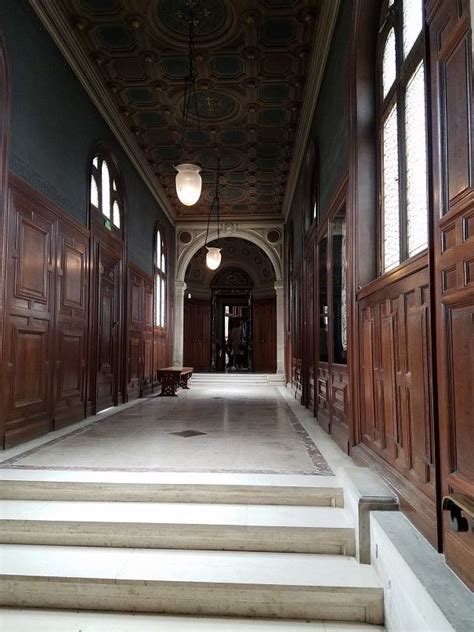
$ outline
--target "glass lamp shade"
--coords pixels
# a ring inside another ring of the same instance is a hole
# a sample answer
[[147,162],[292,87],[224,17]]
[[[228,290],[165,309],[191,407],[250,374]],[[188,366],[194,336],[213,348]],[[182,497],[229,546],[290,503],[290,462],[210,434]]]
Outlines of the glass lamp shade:
[[197,165],[189,163],[183,163],[176,166],[175,168],[178,172],[176,176],[176,190],[178,198],[185,206],[192,206],[198,201],[201,194],[202,183],[202,179],[200,175],[201,168]]
[[221,262],[221,248],[211,247],[207,247],[208,252],[206,256],[206,264],[209,269],[214,270],[218,268]]

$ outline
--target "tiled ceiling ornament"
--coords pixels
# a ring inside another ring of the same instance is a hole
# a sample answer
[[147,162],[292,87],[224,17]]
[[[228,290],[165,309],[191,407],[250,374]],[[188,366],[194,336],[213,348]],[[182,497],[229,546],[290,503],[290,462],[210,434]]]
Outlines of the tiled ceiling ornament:
[[[207,215],[214,174],[205,170],[215,168],[218,154],[225,172],[223,177],[221,214],[260,218],[279,216],[289,171],[308,68],[309,55],[320,13],[320,0],[56,0],[59,9],[76,33],[80,45],[97,68],[103,82],[113,97],[117,113],[137,138],[144,157],[152,167],[168,197],[178,219],[199,218]],[[188,19],[190,7],[195,19],[195,52],[198,74],[197,95],[201,132],[197,129],[197,118],[192,107],[182,154],[188,160],[203,165],[203,194],[196,206],[186,207],[178,201],[174,187],[175,169],[181,137],[184,78],[188,71]]]

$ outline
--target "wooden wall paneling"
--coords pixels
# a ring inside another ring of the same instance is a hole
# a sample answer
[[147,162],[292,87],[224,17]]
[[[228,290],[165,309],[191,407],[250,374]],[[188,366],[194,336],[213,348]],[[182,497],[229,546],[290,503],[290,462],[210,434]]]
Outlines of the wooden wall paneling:
[[53,425],[51,368],[53,364],[54,274],[57,224],[55,218],[46,209],[42,208],[19,188],[11,186],[9,200],[9,223],[7,277],[7,308],[5,328],[3,403],[5,410],[5,424],[4,447],[9,447],[51,430]]
[[143,323],[143,370],[141,390],[142,395],[148,393],[152,387],[154,379],[153,368],[153,281],[152,277],[147,275],[143,277],[143,292],[144,300]]
[[119,403],[123,397],[122,389],[124,370],[122,343],[123,319],[122,245],[102,232],[102,226],[92,225],[92,247],[91,284],[93,300],[91,307],[91,321],[89,361],[90,373],[90,412],[94,413]]
[[194,367],[196,372],[204,372],[209,371],[211,356],[210,331],[211,327],[211,300],[189,299],[185,301],[184,312],[184,365]]
[[314,413],[315,408],[315,355],[314,351],[315,345],[314,335],[315,323],[315,308],[314,285],[315,285],[314,272],[315,263],[314,256],[314,240],[308,244],[306,249],[307,253],[305,259],[304,302],[304,314],[305,320],[303,330],[304,342],[303,347],[305,351],[304,404]]
[[[357,307],[356,296],[357,291],[376,277],[377,255],[376,241],[377,227],[376,139],[375,128],[375,93],[374,70],[376,66],[376,36],[378,32],[381,6],[380,0],[353,0],[352,37],[349,59],[349,164],[347,205],[348,225],[348,291],[349,321],[352,332],[358,332],[363,329],[358,317],[362,314]],[[363,417],[364,402],[358,399],[365,393],[360,382],[362,359],[366,352],[359,335],[353,335],[349,337],[348,366],[350,378],[350,398],[352,402],[350,419],[352,445],[359,443],[367,422]],[[368,37],[367,33],[373,33],[374,37]]]
[[[2,366],[3,350],[3,338],[5,311],[6,269],[7,245],[7,236],[8,232],[7,223],[8,177],[9,136],[10,122],[10,82],[6,46],[3,38],[0,33],[0,367]],[[4,437],[5,409],[2,405],[0,412],[0,440],[3,444]],[[0,393],[3,393],[2,379],[3,369],[0,373]]]
[[141,382],[143,377],[143,335],[144,313],[144,289],[142,276],[129,265],[128,276],[128,294],[129,300],[127,342],[127,396],[128,400],[137,399],[140,395]]
[[[432,361],[428,257],[424,254],[405,268],[404,275],[397,273],[381,278],[363,290],[359,298],[359,335],[362,352],[360,362],[360,411],[362,442],[369,450],[364,452],[364,459],[376,467],[400,493],[406,510],[417,525],[433,544],[437,545],[436,510],[436,490],[432,382]],[[360,453],[360,448],[353,448],[355,457]]]
[[[447,0],[440,3],[428,2],[430,50],[432,129],[434,256],[434,269],[438,398],[441,469],[441,490],[443,496],[460,494],[474,503],[474,365],[472,359],[474,355],[474,192],[472,62],[472,39],[468,0]],[[474,589],[474,537],[470,523],[466,532],[456,532],[451,529],[449,512],[443,511],[443,544],[446,560],[470,587]]]
[[88,326],[88,285],[89,235],[87,230],[73,227],[64,221],[60,221],[59,226],[56,259],[56,309],[55,328],[54,397],[54,425],[56,429],[85,417],[87,396],[86,385],[87,342]]
[[253,326],[252,330],[253,338],[253,355],[254,371],[259,372],[272,373],[276,372],[276,298],[253,300]]

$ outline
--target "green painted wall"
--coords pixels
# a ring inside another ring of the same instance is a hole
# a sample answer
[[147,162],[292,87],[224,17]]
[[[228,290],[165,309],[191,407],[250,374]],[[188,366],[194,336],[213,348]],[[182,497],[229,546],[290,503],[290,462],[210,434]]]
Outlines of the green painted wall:
[[[319,158],[319,207],[320,215],[324,214],[331,202],[337,188],[348,168],[349,98],[349,52],[351,36],[352,0],[342,0],[321,86],[316,109],[311,128],[310,139],[314,141]],[[302,205],[302,173],[295,192],[289,217],[293,224],[294,235],[295,269],[301,262],[303,248]]]
[[153,231],[157,220],[163,223],[172,242],[174,232],[169,222],[103,119],[49,35],[26,0],[0,0],[0,29],[6,41],[11,77],[11,113],[10,170],[27,181],[81,223],[85,224],[87,219],[88,191],[87,175],[90,152],[96,142],[103,141],[111,147],[118,161],[124,181],[127,203],[129,260],[148,272],[152,272]]

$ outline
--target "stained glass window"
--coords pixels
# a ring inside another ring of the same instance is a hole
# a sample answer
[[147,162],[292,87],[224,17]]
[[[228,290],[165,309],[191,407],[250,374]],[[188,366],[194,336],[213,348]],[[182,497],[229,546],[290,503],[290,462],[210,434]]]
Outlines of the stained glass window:
[[98,208],[99,206],[99,198],[97,182],[94,176],[92,174],[91,176],[91,183],[90,198],[91,204]]
[[107,218],[111,217],[110,191],[110,177],[109,170],[107,164],[104,159],[102,162],[102,178],[101,182],[102,188],[102,212]]
[[428,227],[427,223],[428,213],[427,186],[426,123],[424,64],[422,62],[418,67],[407,85],[405,107],[406,159],[406,195],[408,256],[412,256],[427,247],[428,237],[427,233]]
[[398,139],[397,108],[395,104],[384,124],[383,131],[383,215],[384,237],[384,269],[387,270],[399,264],[400,260],[399,202],[398,151]]
[[118,171],[112,159],[105,155],[105,153],[100,152],[92,159],[91,177],[90,200],[91,205],[96,208],[103,217],[105,225],[111,230],[120,230],[122,225],[122,218],[123,200]]
[[154,268],[155,274],[155,326],[163,328],[166,326],[166,303],[167,299],[166,286],[166,249],[163,237],[161,231],[157,230],[156,234],[155,251],[155,264]]
[[118,228],[120,228],[120,210],[117,201],[114,201],[113,206],[113,213],[112,220],[114,225]]
[[381,63],[379,71],[379,167],[381,227],[382,272],[392,269],[408,258],[421,252],[427,248],[428,216],[426,110],[423,29],[423,0],[389,0],[384,6],[381,18],[379,45],[381,52]]
[[423,23],[423,11],[422,0],[403,0],[403,48],[404,58],[408,55],[422,29]]

